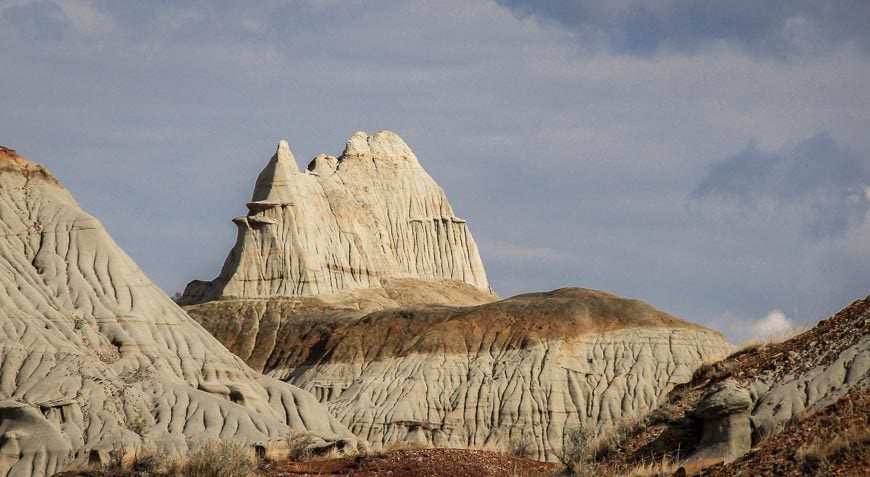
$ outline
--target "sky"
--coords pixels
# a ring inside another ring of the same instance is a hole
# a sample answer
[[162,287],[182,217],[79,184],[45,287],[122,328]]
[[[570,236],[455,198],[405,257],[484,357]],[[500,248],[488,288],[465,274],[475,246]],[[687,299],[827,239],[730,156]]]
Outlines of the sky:
[[204,1],[0,0],[0,143],[49,168],[166,293],[181,291],[189,280],[214,278],[236,238],[231,218],[243,214],[257,175],[281,139],[287,139],[302,166],[319,152],[337,155],[354,131],[392,130],[402,136],[446,193],[458,215],[468,220],[495,290],[502,296],[573,286],[601,289],[643,300],[674,315],[721,330],[734,343],[806,328],[870,292],[870,19],[870,1],[675,1],[390,0]]

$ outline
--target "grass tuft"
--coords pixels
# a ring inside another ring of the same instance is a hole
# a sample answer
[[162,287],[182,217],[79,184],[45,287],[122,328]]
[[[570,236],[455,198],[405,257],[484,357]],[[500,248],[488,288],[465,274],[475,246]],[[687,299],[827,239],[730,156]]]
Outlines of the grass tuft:
[[190,477],[251,477],[257,475],[258,463],[251,447],[235,440],[212,439],[204,442],[191,452],[184,467],[184,475]]

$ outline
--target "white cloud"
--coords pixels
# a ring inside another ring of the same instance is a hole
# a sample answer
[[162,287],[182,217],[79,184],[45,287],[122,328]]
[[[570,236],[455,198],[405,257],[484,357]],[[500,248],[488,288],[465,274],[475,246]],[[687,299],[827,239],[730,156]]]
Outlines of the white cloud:
[[751,325],[752,336],[758,339],[762,339],[780,337],[786,336],[795,329],[794,324],[781,310],[774,309],[764,317],[757,320]]
[[795,323],[792,319],[787,317],[781,309],[773,309],[764,316],[754,319],[732,312],[727,312],[705,324],[721,332],[733,343],[739,344],[754,341],[763,341],[773,338],[782,338],[788,336],[797,330]]

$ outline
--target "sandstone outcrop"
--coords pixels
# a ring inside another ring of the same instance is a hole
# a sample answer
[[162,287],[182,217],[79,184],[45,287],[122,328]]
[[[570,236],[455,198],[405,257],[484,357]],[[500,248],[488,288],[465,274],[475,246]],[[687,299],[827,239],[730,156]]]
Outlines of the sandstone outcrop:
[[238,226],[238,238],[217,278],[209,282],[195,281],[188,285],[183,299],[186,304],[224,298],[269,298],[333,293],[356,288],[379,287],[383,278],[462,281],[484,290],[488,289],[488,282],[477,248],[465,220],[456,216],[443,191],[420,165],[411,149],[394,132],[382,131],[369,136],[359,131],[348,140],[343,153],[338,158],[320,154],[301,172],[286,142],[280,141],[276,152],[258,178],[247,214],[232,220]]
[[[370,311],[390,304],[373,300],[371,295],[401,297],[405,294],[389,286],[360,293],[268,300],[223,300],[187,307],[188,312],[254,368],[313,392],[351,430],[377,448],[396,442],[416,442],[456,448],[488,446],[506,449],[520,442],[533,458],[557,460],[565,429],[590,423],[604,426],[648,411],[677,384],[686,383],[702,362],[730,350],[730,345],[717,333],[670,316],[644,303],[593,290],[569,289],[523,295],[491,303],[488,295],[478,295],[478,305],[421,304],[432,298],[450,299],[451,293],[435,293],[445,285],[401,281],[401,289],[431,288],[429,293],[396,302],[399,307]],[[460,299],[470,300],[474,295],[466,292]]]
[[122,447],[131,448],[146,442],[168,450],[184,451],[188,446],[212,437],[233,438],[252,443],[266,443],[297,431],[308,431],[321,438],[320,443],[338,442],[354,445],[358,440],[306,391],[253,371],[210,335],[152,283],[111,238],[96,219],[82,211],[69,193],[41,166],[30,163],[9,148],[0,148],[0,477],[50,474],[77,458],[83,459]]

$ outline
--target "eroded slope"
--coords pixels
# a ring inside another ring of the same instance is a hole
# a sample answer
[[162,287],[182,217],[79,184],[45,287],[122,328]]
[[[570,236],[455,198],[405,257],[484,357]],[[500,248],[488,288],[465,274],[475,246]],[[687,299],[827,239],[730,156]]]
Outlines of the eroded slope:
[[[648,424],[623,443],[619,451],[605,458],[602,464],[609,468],[627,468],[641,461],[658,461],[664,456],[687,461],[687,468],[699,468],[712,463],[737,459],[759,445],[770,446],[764,442],[786,429],[799,432],[803,420],[851,396],[855,399],[866,399],[865,391],[870,383],[870,297],[857,301],[809,330],[783,342],[750,347],[699,370],[691,382],[673,390],[663,405],[652,414]],[[780,440],[789,440],[788,434]]]
[[70,457],[86,458],[91,451],[107,451],[121,443],[132,447],[146,440],[166,449],[184,450],[188,445],[211,437],[234,438],[249,442],[262,442],[299,430],[309,430],[327,440],[355,440],[308,392],[256,373],[226,349],[149,281],[133,261],[115,244],[97,220],[82,211],[68,192],[41,166],[27,162],[10,149],[0,147],[0,476],[48,475],[63,467]]
[[189,313],[256,368],[315,393],[352,432],[369,440],[375,448],[395,442],[416,442],[448,447],[491,446],[505,448],[521,441],[536,458],[555,460],[560,449],[565,428],[586,423],[608,423],[649,410],[676,384],[687,382],[702,361],[731,349],[720,334],[678,319],[641,302],[587,289],[562,289],[551,292],[522,295],[505,300],[473,306],[425,305],[407,306],[366,313],[336,306],[342,295],[332,297],[333,307],[317,308],[296,300],[226,300],[188,307]]

